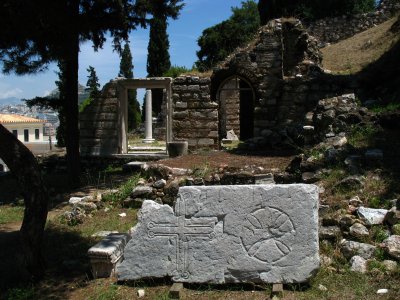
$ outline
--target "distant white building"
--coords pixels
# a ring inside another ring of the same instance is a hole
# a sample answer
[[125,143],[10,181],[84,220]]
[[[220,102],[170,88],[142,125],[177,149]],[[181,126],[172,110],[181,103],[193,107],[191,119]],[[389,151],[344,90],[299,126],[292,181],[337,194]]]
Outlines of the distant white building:
[[22,142],[26,144],[33,143],[43,143],[43,126],[45,122],[42,120],[24,116],[12,114],[0,114],[0,123],[11,132]]

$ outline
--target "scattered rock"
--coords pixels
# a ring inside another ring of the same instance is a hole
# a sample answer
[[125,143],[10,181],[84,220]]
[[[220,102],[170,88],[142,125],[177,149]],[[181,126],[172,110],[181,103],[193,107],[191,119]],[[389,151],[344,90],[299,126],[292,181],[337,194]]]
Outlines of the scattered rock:
[[96,210],[97,210],[97,205],[92,202],[83,202],[83,201],[75,204],[75,206],[82,209],[87,214],[88,214]]
[[319,229],[319,238],[322,239],[339,239],[337,238],[341,235],[341,231],[339,227],[335,226],[321,226]]
[[159,189],[160,189],[164,188],[166,184],[166,180],[162,179],[160,179],[153,183],[153,187]]
[[321,265],[326,267],[332,265],[332,259],[329,257],[325,255],[321,254],[320,257],[320,259]]
[[388,211],[384,219],[384,222],[387,223],[392,226],[400,223],[400,210],[399,210],[395,207],[394,207]]
[[377,225],[382,224],[386,215],[388,211],[389,210],[383,209],[376,209],[363,207],[359,207],[357,211],[359,218],[365,221],[367,225]]
[[171,170],[171,174],[173,175],[180,176],[189,175],[192,171],[190,169],[174,168],[169,169]]
[[351,226],[349,231],[351,236],[356,237],[365,237],[369,235],[369,232],[367,228],[363,225],[359,223],[356,223]]
[[400,260],[400,235],[393,235],[383,241],[383,245],[388,254],[398,260]]
[[73,205],[82,201],[83,201],[83,197],[71,197],[68,202],[68,203]]
[[339,224],[342,229],[346,230],[356,222],[355,217],[352,215],[345,215],[341,217],[339,221]]
[[123,218],[124,217],[126,217],[126,213],[122,213],[118,214],[118,215]]
[[382,262],[385,267],[387,271],[392,272],[396,271],[397,269],[397,262],[392,260],[385,260]]
[[395,235],[400,235],[400,224],[395,224],[397,225],[393,225],[392,228],[392,233]]
[[319,179],[314,172],[305,172],[303,173],[302,174],[302,181],[305,183],[309,183],[309,184],[317,182]]
[[341,251],[346,258],[350,258],[355,255],[361,256],[362,258],[367,259],[371,258],[373,255],[376,249],[376,247],[372,245],[364,243],[354,242],[356,241],[343,240],[341,244]]
[[325,285],[319,284],[318,289],[321,291],[328,291],[327,287],[323,286]]
[[377,294],[382,295],[383,294],[387,294],[388,293],[388,289],[379,289],[377,292]]
[[350,270],[354,272],[365,273],[367,272],[367,260],[360,256],[353,256],[350,260],[351,267]]
[[143,289],[138,289],[137,292],[138,298],[141,298],[145,296],[145,290]]
[[134,188],[131,194],[132,199],[133,198],[146,196],[150,195],[153,191],[153,188],[149,186],[138,186]]
[[363,203],[358,196],[356,196],[354,197],[349,200],[349,204],[355,207],[359,207],[363,205]]
[[349,176],[340,181],[334,185],[334,189],[349,190],[351,189],[352,190],[361,188],[363,184],[363,179],[359,176]]

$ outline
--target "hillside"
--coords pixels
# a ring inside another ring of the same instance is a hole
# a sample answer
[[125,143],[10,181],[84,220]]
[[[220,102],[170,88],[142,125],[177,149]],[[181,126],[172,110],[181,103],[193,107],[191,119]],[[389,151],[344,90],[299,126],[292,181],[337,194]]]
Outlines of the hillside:
[[321,50],[323,54],[323,67],[337,74],[353,74],[359,72],[369,64],[377,60],[386,52],[393,47],[396,43],[400,41],[400,34],[391,30],[392,27],[398,18],[393,18],[379,25],[345,40],[339,42],[325,47]]

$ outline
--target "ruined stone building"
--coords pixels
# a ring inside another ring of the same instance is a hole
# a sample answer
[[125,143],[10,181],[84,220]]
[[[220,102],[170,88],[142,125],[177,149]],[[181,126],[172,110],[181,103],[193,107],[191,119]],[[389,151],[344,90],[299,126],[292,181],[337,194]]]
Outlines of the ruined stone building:
[[127,153],[127,104],[126,97],[128,88],[163,88],[165,92],[166,142],[188,140],[189,149],[207,148],[218,149],[229,130],[233,130],[240,140],[245,141],[253,149],[264,149],[302,145],[304,141],[304,126],[312,124],[312,117],[310,113],[321,99],[353,92],[358,88],[352,76],[335,76],[324,71],[320,66],[322,58],[318,46],[319,42],[306,31],[299,20],[293,19],[281,19],[272,21],[266,26],[261,27],[256,38],[248,45],[235,51],[222,63],[214,69],[211,76],[182,76],[177,78],[133,79],[115,79],[105,86],[102,97],[93,102],[81,116],[81,154],[97,154],[104,155],[122,153]]

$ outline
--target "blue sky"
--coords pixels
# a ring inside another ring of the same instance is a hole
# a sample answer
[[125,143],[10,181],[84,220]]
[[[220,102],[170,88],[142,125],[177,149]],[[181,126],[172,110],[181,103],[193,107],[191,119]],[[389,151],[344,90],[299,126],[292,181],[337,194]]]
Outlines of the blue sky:
[[[197,41],[203,30],[228,18],[231,14],[231,6],[240,6],[242,0],[185,0],[186,5],[182,11],[178,20],[169,20],[169,24],[168,31],[170,43],[170,53],[172,65],[187,66],[189,69],[197,59],[196,50],[198,50]],[[32,98],[36,96],[42,96],[46,95],[55,88],[55,81],[58,77],[55,73],[57,70],[56,64],[49,65],[48,71],[38,74],[26,76],[5,75],[0,73],[0,105],[3,99],[11,97],[24,98]],[[90,43],[81,44],[81,51],[79,61],[79,82],[85,86],[87,79],[87,69],[90,64],[95,68],[102,86],[110,80],[117,76],[119,69],[119,63],[120,59],[117,53],[113,52],[109,40],[103,48],[96,52],[93,51]],[[134,75],[138,78],[147,76],[146,68],[148,37],[148,29],[139,29],[132,32],[130,36],[130,44],[135,68]]]

